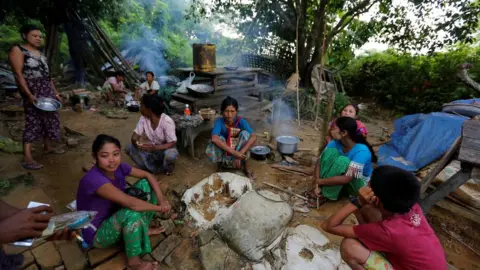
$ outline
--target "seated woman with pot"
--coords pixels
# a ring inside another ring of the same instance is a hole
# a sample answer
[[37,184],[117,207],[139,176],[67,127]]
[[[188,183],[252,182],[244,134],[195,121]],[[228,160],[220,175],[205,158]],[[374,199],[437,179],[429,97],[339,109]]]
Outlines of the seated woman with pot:
[[328,200],[337,200],[343,188],[346,188],[349,194],[356,196],[360,188],[367,185],[372,171],[372,162],[376,162],[377,158],[372,148],[363,135],[358,130],[356,120],[350,117],[340,117],[335,120],[334,125],[331,130],[332,141],[327,145],[320,157],[319,161],[316,165],[313,180],[313,190],[308,194],[313,200],[309,201],[311,207],[316,204],[315,199],[318,198],[322,203]]
[[[155,95],[144,95],[141,99],[140,111],[142,115],[137,125],[131,138],[131,144],[127,145],[126,152],[139,168],[146,170],[154,174],[165,173],[167,176],[172,174],[175,166],[175,162],[179,155],[176,145],[177,140],[175,128],[175,122],[167,115],[164,112],[165,107],[164,102],[161,98]],[[142,137],[146,137],[146,141],[142,141]]]
[[249,151],[256,141],[256,137],[247,121],[243,117],[237,116],[238,108],[238,104],[237,100],[231,97],[226,97],[221,104],[221,110],[223,117],[217,118],[215,122],[211,135],[211,142],[207,145],[206,153],[210,160],[218,164],[218,171],[223,168],[242,169],[249,178],[253,178],[253,174],[247,169],[247,162]]

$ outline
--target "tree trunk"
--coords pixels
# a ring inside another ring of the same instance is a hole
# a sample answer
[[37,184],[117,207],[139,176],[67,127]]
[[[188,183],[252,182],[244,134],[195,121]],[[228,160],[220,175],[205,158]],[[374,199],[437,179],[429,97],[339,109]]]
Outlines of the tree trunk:
[[58,25],[52,24],[48,24],[50,25],[44,25],[44,26],[46,30],[46,34],[47,38],[44,50],[44,53],[47,58],[47,63],[51,70],[53,62],[53,61],[56,55],[58,55],[59,49],[60,40],[59,36],[60,37],[58,29]]

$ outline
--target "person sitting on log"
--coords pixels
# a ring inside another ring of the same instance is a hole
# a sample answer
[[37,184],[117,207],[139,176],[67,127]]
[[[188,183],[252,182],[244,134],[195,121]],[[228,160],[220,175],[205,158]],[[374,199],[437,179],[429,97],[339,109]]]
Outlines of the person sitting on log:
[[[168,213],[172,207],[162,194],[157,178],[149,173],[121,162],[121,145],[118,139],[108,135],[101,134],[97,136],[92,146],[92,154],[95,161],[95,166],[87,172],[80,181],[77,193],[77,211],[97,211],[97,215],[91,222],[92,226],[82,229],[82,235],[87,245],[99,248],[109,247],[121,241],[125,244],[125,251],[128,261],[129,269],[156,269],[158,262],[149,262],[141,260],[140,257],[152,251],[149,236],[162,234],[165,228],[149,228],[149,224],[156,212]],[[134,186],[126,189],[126,176],[130,176],[141,179]]]
[[247,161],[249,150],[254,144],[256,140],[256,137],[248,123],[244,118],[237,116],[238,108],[238,104],[237,100],[231,97],[226,97],[221,104],[221,110],[223,117],[217,118],[215,122],[211,135],[211,142],[207,145],[206,153],[210,160],[217,163],[219,171],[223,168],[228,168],[243,169],[244,173],[250,178],[253,178],[253,174],[247,169]]
[[125,76],[125,72],[119,71],[113,76],[108,78],[105,82],[102,88],[104,92],[107,102],[115,104],[117,106],[122,106],[125,102],[125,98],[129,91],[125,88],[124,84]]
[[348,192],[352,195],[357,195],[359,189],[368,183],[372,170],[372,161],[376,162],[377,158],[372,148],[365,138],[358,130],[356,120],[350,117],[340,117],[335,120],[334,126],[331,132],[333,140],[326,146],[319,159],[314,170],[313,181],[314,188],[307,196],[311,196],[310,207],[314,207],[317,199],[322,203],[328,200],[337,200],[343,187],[346,187]]
[[[344,106],[340,112],[340,117],[350,117],[356,119],[357,127],[357,133],[361,134],[365,137],[367,137],[368,133],[366,126],[359,120],[356,118],[358,118],[358,114],[360,110],[357,104],[346,104],[348,105]],[[335,120],[333,120],[330,124],[330,126],[327,134],[326,141],[327,144],[332,140],[331,131],[333,129]]]
[[[369,185],[360,189],[359,195],[351,198],[350,202],[329,218],[322,226],[323,230],[331,234],[344,237],[340,249],[343,260],[353,269],[411,269],[434,270],[447,270],[447,264],[444,251],[438,238],[428,222],[418,202],[420,198],[420,184],[414,174],[393,166],[380,166],[373,171]],[[357,218],[359,225],[343,224],[344,220],[353,213]]]
[[[131,138],[131,144],[127,145],[126,152],[132,159],[139,168],[146,170],[154,174],[165,173],[167,176],[172,174],[175,166],[175,162],[179,155],[176,145],[177,140],[176,133],[175,122],[169,116],[164,113],[165,105],[163,100],[159,97],[155,95],[144,95],[141,99],[140,111],[142,115]],[[148,139],[147,143],[141,143],[142,135]]]
[[141,84],[137,89],[135,93],[137,101],[142,96],[145,94],[153,95],[157,95],[158,91],[160,90],[160,86],[158,82],[154,80],[155,74],[151,71],[147,71],[146,74],[146,81]]

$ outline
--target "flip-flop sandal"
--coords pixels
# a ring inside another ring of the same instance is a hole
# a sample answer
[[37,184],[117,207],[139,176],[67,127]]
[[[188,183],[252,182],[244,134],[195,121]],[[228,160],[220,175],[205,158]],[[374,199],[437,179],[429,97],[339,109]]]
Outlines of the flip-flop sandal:
[[45,155],[52,154],[60,155],[65,153],[65,150],[61,148],[59,148],[52,150],[44,153],[47,154]]
[[43,168],[43,165],[36,163],[30,163],[22,162],[21,165],[24,169],[31,170],[39,170]]

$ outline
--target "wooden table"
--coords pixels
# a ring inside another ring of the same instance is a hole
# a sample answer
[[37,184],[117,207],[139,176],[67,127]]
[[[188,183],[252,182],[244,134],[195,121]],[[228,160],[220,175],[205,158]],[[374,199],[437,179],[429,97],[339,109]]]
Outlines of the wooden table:
[[[195,157],[195,145],[194,143],[197,136],[202,132],[212,130],[215,120],[211,120],[209,121],[204,121],[199,125],[194,127],[190,126],[181,128],[176,124],[176,132],[178,133],[180,140],[176,142],[182,148],[188,148],[188,152],[190,156]],[[172,117],[173,121],[178,121],[176,117]]]
[[[472,170],[474,166],[480,166],[480,121],[476,120],[468,120],[464,122],[462,130],[462,136],[456,139],[450,148],[437,165],[422,181],[421,191],[422,195],[421,206],[425,213],[426,213],[438,202],[447,196],[470,179]],[[450,161],[458,151],[458,160],[462,162],[461,170],[448,179],[428,195],[426,191],[432,181],[443,169]]]
[[197,112],[202,107],[214,107],[220,104],[225,97],[228,96],[237,97],[257,94],[260,101],[263,99],[262,93],[267,90],[268,85],[262,85],[258,83],[258,76],[259,72],[264,71],[260,68],[240,68],[233,71],[222,68],[218,68],[212,72],[201,72],[193,71],[193,68],[180,68],[176,70],[181,73],[183,78],[187,78],[192,70],[195,74],[195,79],[193,84],[202,83],[212,85],[214,89],[213,93],[205,97],[196,97],[189,94],[183,94],[175,93],[172,95],[172,99],[182,103],[189,104],[193,112]]

